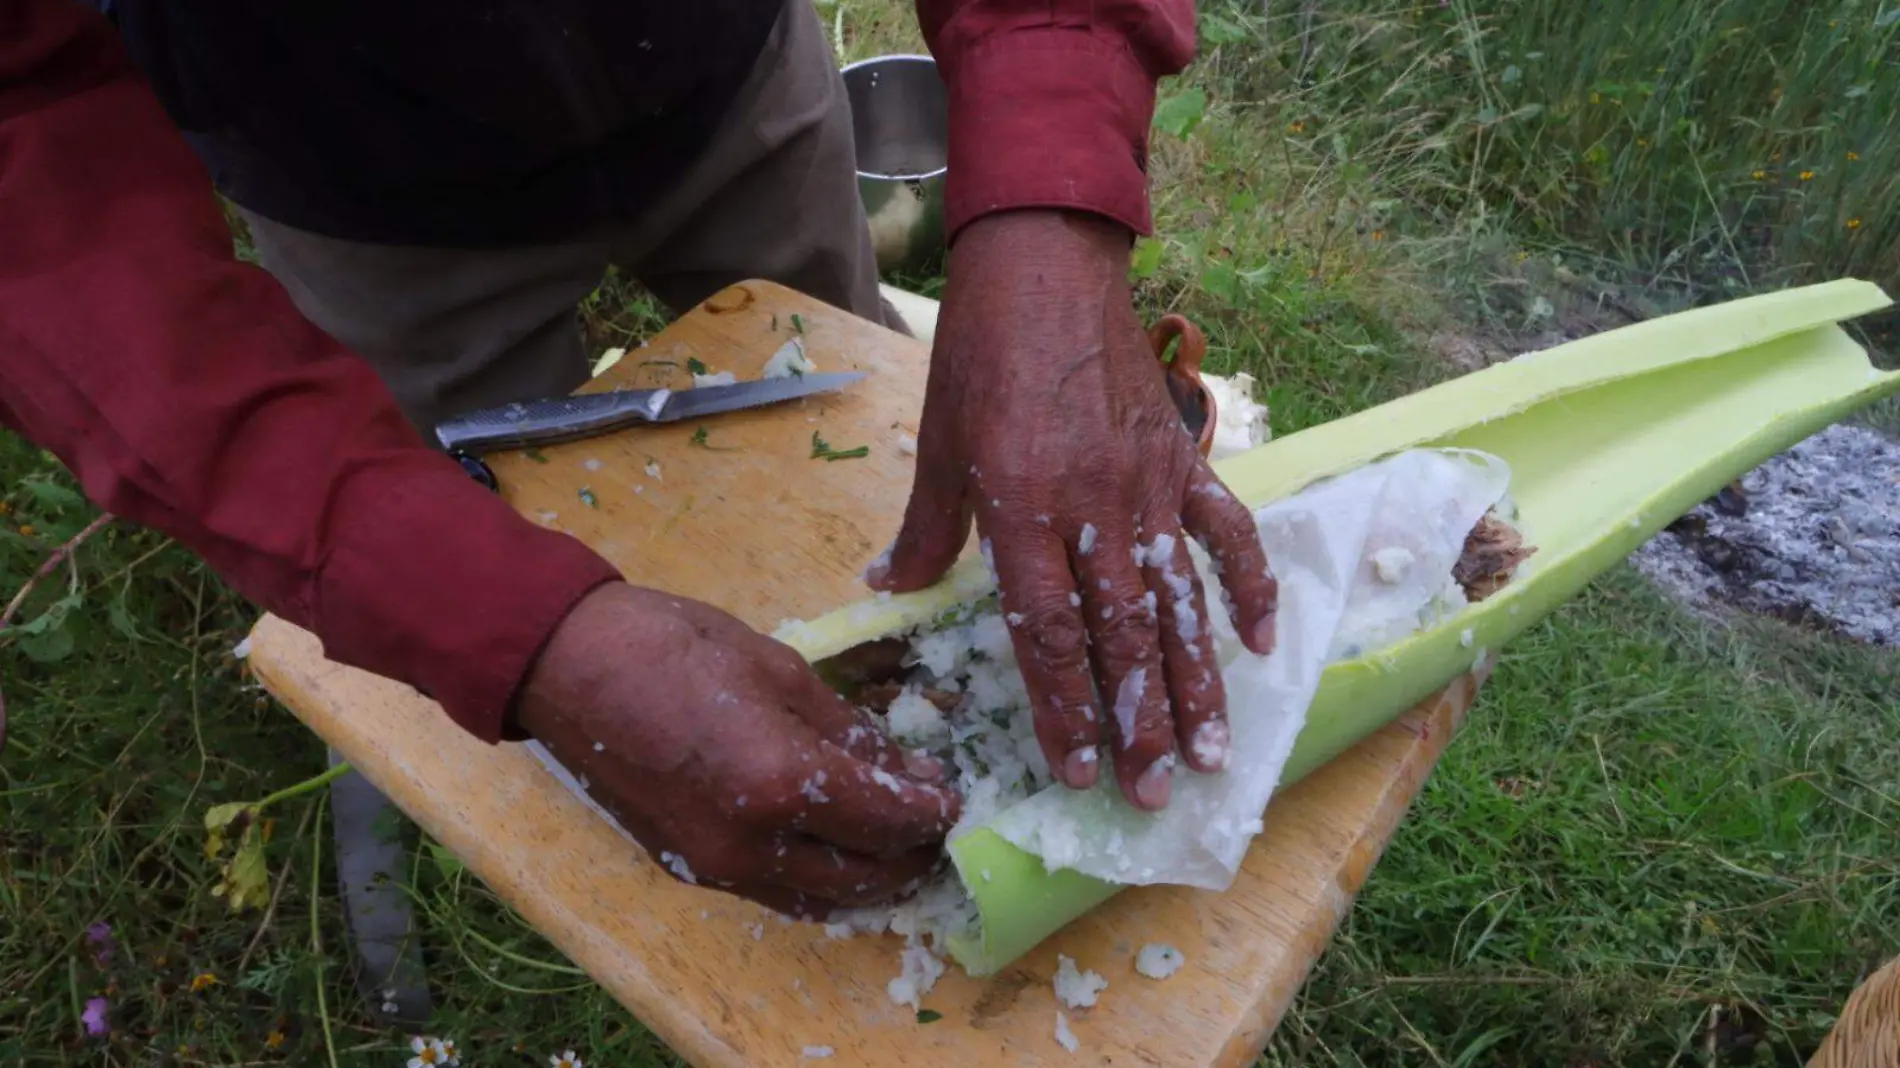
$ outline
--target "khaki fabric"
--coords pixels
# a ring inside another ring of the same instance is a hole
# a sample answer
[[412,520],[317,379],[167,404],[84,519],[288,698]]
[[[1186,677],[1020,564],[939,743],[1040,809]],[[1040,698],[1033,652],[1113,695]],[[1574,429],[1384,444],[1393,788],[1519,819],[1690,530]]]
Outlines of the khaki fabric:
[[375,365],[412,421],[423,430],[459,411],[569,392],[589,377],[575,310],[612,264],[638,279],[674,312],[686,310],[727,284],[752,277],[769,279],[900,330],[903,322],[879,297],[874,254],[857,188],[849,105],[822,26],[809,0],[789,0],[754,69],[709,146],[674,189],[640,213],[637,222],[557,244],[497,249],[424,248],[343,241],[280,224],[242,209],[262,265],[283,283],[304,316]]

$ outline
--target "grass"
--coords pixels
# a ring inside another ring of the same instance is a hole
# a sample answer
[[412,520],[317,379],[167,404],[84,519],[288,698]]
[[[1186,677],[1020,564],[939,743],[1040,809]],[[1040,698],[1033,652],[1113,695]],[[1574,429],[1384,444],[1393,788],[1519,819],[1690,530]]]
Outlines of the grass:
[[[1753,289],[1854,272],[1900,290],[1900,142],[1884,126],[1900,99],[1893,12],[1843,0],[1791,6],[1712,0],[1309,2],[1203,6],[1203,58],[1165,89],[1154,162],[1161,236],[1136,250],[1143,312],[1185,311],[1209,330],[1216,369],[1250,371],[1263,382],[1280,433],[1356,410],[1521,348]],[[1516,643],[1267,1052],[1266,1065],[1720,1065],[1801,1063],[1859,978],[1900,949],[1900,776],[1882,756],[1900,745],[1900,656],[1752,621],[1723,625],[1686,615],[1619,570]],[[322,747],[251,684],[230,654],[252,613],[190,557],[151,534],[108,527],[26,606],[37,632],[0,634],[9,736],[0,778],[0,1064],[326,1064],[326,1016],[338,1065],[392,1065],[407,1058],[406,1037],[378,1027],[348,980],[341,915],[312,862],[318,800],[305,794],[269,812],[267,908],[236,917],[209,893],[220,869],[203,851],[207,807],[271,794],[323,770]],[[535,1065],[571,1046],[592,1065],[673,1065],[672,1056],[446,855],[422,848],[408,879],[426,916],[438,1022],[481,1065]],[[0,441],[0,594],[9,594],[92,515],[55,461],[9,437]],[[850,57],[917,47],[908,6],[892,0],[839,0],[820,6]],[[623,345],[660,327],[666,314],[627,280],[610,279],[581,311],[596,346]],[[111,1041],[83,1038],[85,1001],[111,1001]],[[109,923],[117,946],[103,963],[86,929]],[[1891,353],[1891,322],[1872,323],[1867,338]],[[1869,419],[1892,430],[1900,410],[1888,404]]]

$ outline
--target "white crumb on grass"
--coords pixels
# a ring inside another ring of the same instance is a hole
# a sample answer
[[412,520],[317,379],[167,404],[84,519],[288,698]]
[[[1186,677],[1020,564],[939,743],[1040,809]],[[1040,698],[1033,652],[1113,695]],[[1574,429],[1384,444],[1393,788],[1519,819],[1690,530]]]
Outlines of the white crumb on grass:
[[1095,1006],[1101,992],[1108,986],[1107,980],[1098,973],[1078,969],[1075,961],[1066,955],[1058,955],[1058,969],[1053,981],[1055,995],[1058,1001],[1069,1009]]
[[1145,977],[1159,981],[1168,979],[1179,971],[1185,964],[1184,954],[1171,945],[1160,943],[1150,943],[1143,946],[1137,954],[1135,966],[1137,972]]

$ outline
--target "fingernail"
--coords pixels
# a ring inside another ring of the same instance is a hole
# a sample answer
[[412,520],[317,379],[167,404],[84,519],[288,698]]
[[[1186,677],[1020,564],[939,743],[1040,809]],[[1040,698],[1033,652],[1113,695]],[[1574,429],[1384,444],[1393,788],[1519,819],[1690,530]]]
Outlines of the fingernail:
[[1275,615],[1268,615],[1255,624],[1252,632],[1253,636],[1252,649],[1263,656],[1275,647],[1277,628]]
[[1171,769],[1174,761],[1171,754],[1158,759],[1139,776],[1135,786],[1135,795],[1138,806],[1153,812],[1164,808],[1170,799],[1172,782]]
[[1225,721],[1208,721],[1196,728],[1191,738],[1191,750],[1196,766],[1201,770],[1209,772],[1221,771],[1227,764],[1231,740],[1230,728]]
[[1072,788],[1085,789],[1094,785],[1097,780],[1099,772],[1099,754],[1094,747],[1085,747],[1072,750],[1064,760],[1064,780]]
[[943,762],[937,758],[921,751],[908,750],[903,753],[902,759],[907,774],[914,778],[931,783],[941,783],[945,776],[945,768]]

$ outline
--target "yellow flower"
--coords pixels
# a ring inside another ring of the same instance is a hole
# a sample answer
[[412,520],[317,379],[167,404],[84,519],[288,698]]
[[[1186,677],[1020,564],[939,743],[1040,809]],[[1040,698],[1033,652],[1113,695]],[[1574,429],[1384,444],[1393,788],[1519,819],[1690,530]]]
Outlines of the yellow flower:
[[1800,181],[1809,181],[1815,177],[1815,172],[1811,170],[1804,170],[1799,173],[1798,177]]
[[1305,125],[1303,121],[1295,121],[1288,125],[1289,132],[1296,134],[1303,133],[1305,129]]
[[[1861,158],[1858,153],[1850,150],[1846,154],[1846,159],[1849,161],[1857,161]],[[1,505],[0,508],[4,508]]]
[[1649,147],[1650,142],[1645,138],[1638,138],[1636,142],[1637,145],[1644,148]]
[[1383,241],[1385,238],[1385,232],[1382,230],[1374,230],[1371,234],[1372,241]]
[[199,993],[211,987],[219,984],[219,979],[213,973],[204,972],[193,978],[190,985],[190,990],[194,993]]
[[28,537],[35,537],[36,531],[32,524],[23,524],[18,528],[18,532],[22,535]]
[[1858,229],[1861,225],[1861,221],[1858,217],[1848,219],[1845,224],[1848,229],[1853,230]]
[[1601,94],[1597,92],[1591,92],[1589,99],[1590,103],[1595,104],[1600,104],[1602,100]]
[[1752,172],[1752,178],[1758,181],[1766,179],[1766,171],[1759,169]]
[[265,1043],[267,1049],[275,1050],[281,1047],[287,1038],[282,1031],[277,1030],[273,1030],[266,1036]]

